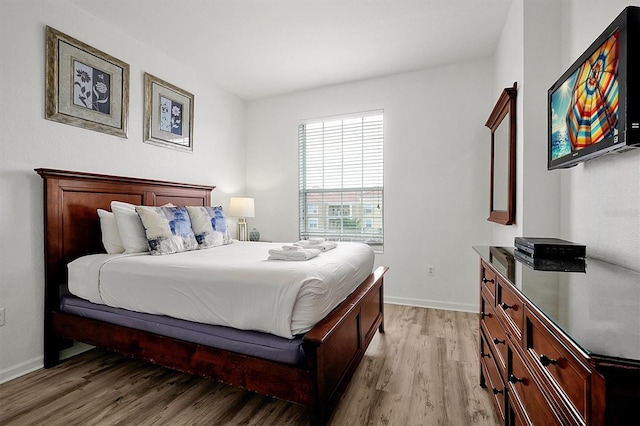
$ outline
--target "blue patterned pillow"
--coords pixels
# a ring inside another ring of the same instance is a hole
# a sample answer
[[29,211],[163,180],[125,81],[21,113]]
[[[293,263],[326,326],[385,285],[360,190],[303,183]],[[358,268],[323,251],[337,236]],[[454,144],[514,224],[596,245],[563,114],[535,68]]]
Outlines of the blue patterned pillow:
[[208,248],[232,243],[232,241],[222,206],[206,207],[200,207],[188,206],[187,208],[191,221],[194,234],[200,248]]
[[136,210],[144,226],[147,238],[150,253],[155,255],[170,254],[197,249],[198,245],[192,228],[190,218],[186,208],[182,207],[155,207],[137,206]]

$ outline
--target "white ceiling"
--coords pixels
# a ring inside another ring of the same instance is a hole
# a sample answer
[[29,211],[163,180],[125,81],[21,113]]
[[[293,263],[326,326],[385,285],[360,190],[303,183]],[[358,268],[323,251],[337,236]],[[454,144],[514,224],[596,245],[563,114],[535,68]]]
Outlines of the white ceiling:
[[205,68],[220,87],[246,100],[253,100],[297,91],[443,65],[493,55],[512,0],[108,0],[70,0],[78,7],[116,27],[120,28],[138,40],[163,51],[179,60],[189,54],[192,64]]

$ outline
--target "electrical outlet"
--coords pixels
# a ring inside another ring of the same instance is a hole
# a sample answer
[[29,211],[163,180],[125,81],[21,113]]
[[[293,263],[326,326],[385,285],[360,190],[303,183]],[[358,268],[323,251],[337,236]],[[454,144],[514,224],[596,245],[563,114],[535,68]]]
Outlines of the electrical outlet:
[[0,308],[0,326],[4,326],[5,324],[5,308]]
[[427,268],[427,275],[430,276],[434,276],[435,274],[434,266],[432,265],[428,265]]

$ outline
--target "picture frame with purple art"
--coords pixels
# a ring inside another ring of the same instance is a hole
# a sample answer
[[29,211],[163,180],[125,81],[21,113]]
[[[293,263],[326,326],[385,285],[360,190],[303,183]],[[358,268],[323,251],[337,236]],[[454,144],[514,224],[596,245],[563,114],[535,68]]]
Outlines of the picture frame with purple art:
[[129,82],[129,65],[124,62],[46,25],[45,115],[46,119],[112,135],[127,138],[128,128]]
[[194,106],[194,95],[148,73],[144,73],[145,94],[144,111],[144,142],[186,152],[193,152],[193,128]]

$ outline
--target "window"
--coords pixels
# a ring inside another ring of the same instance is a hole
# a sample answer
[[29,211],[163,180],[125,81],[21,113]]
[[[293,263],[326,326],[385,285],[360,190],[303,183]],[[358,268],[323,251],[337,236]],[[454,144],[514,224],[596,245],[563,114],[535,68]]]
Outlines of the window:
[[383,225],[383,148],[384,135],[382,110],[367,113],[316,120],[304,123],[299,126],[299,160],[300,238],[321,237],[337,241],[354,241],[382,245],[384,240]]
[[328,215],[331,216],[347,216],[345,217],[351,216],[351,206],[349,205],[329,205],[328,211]]

